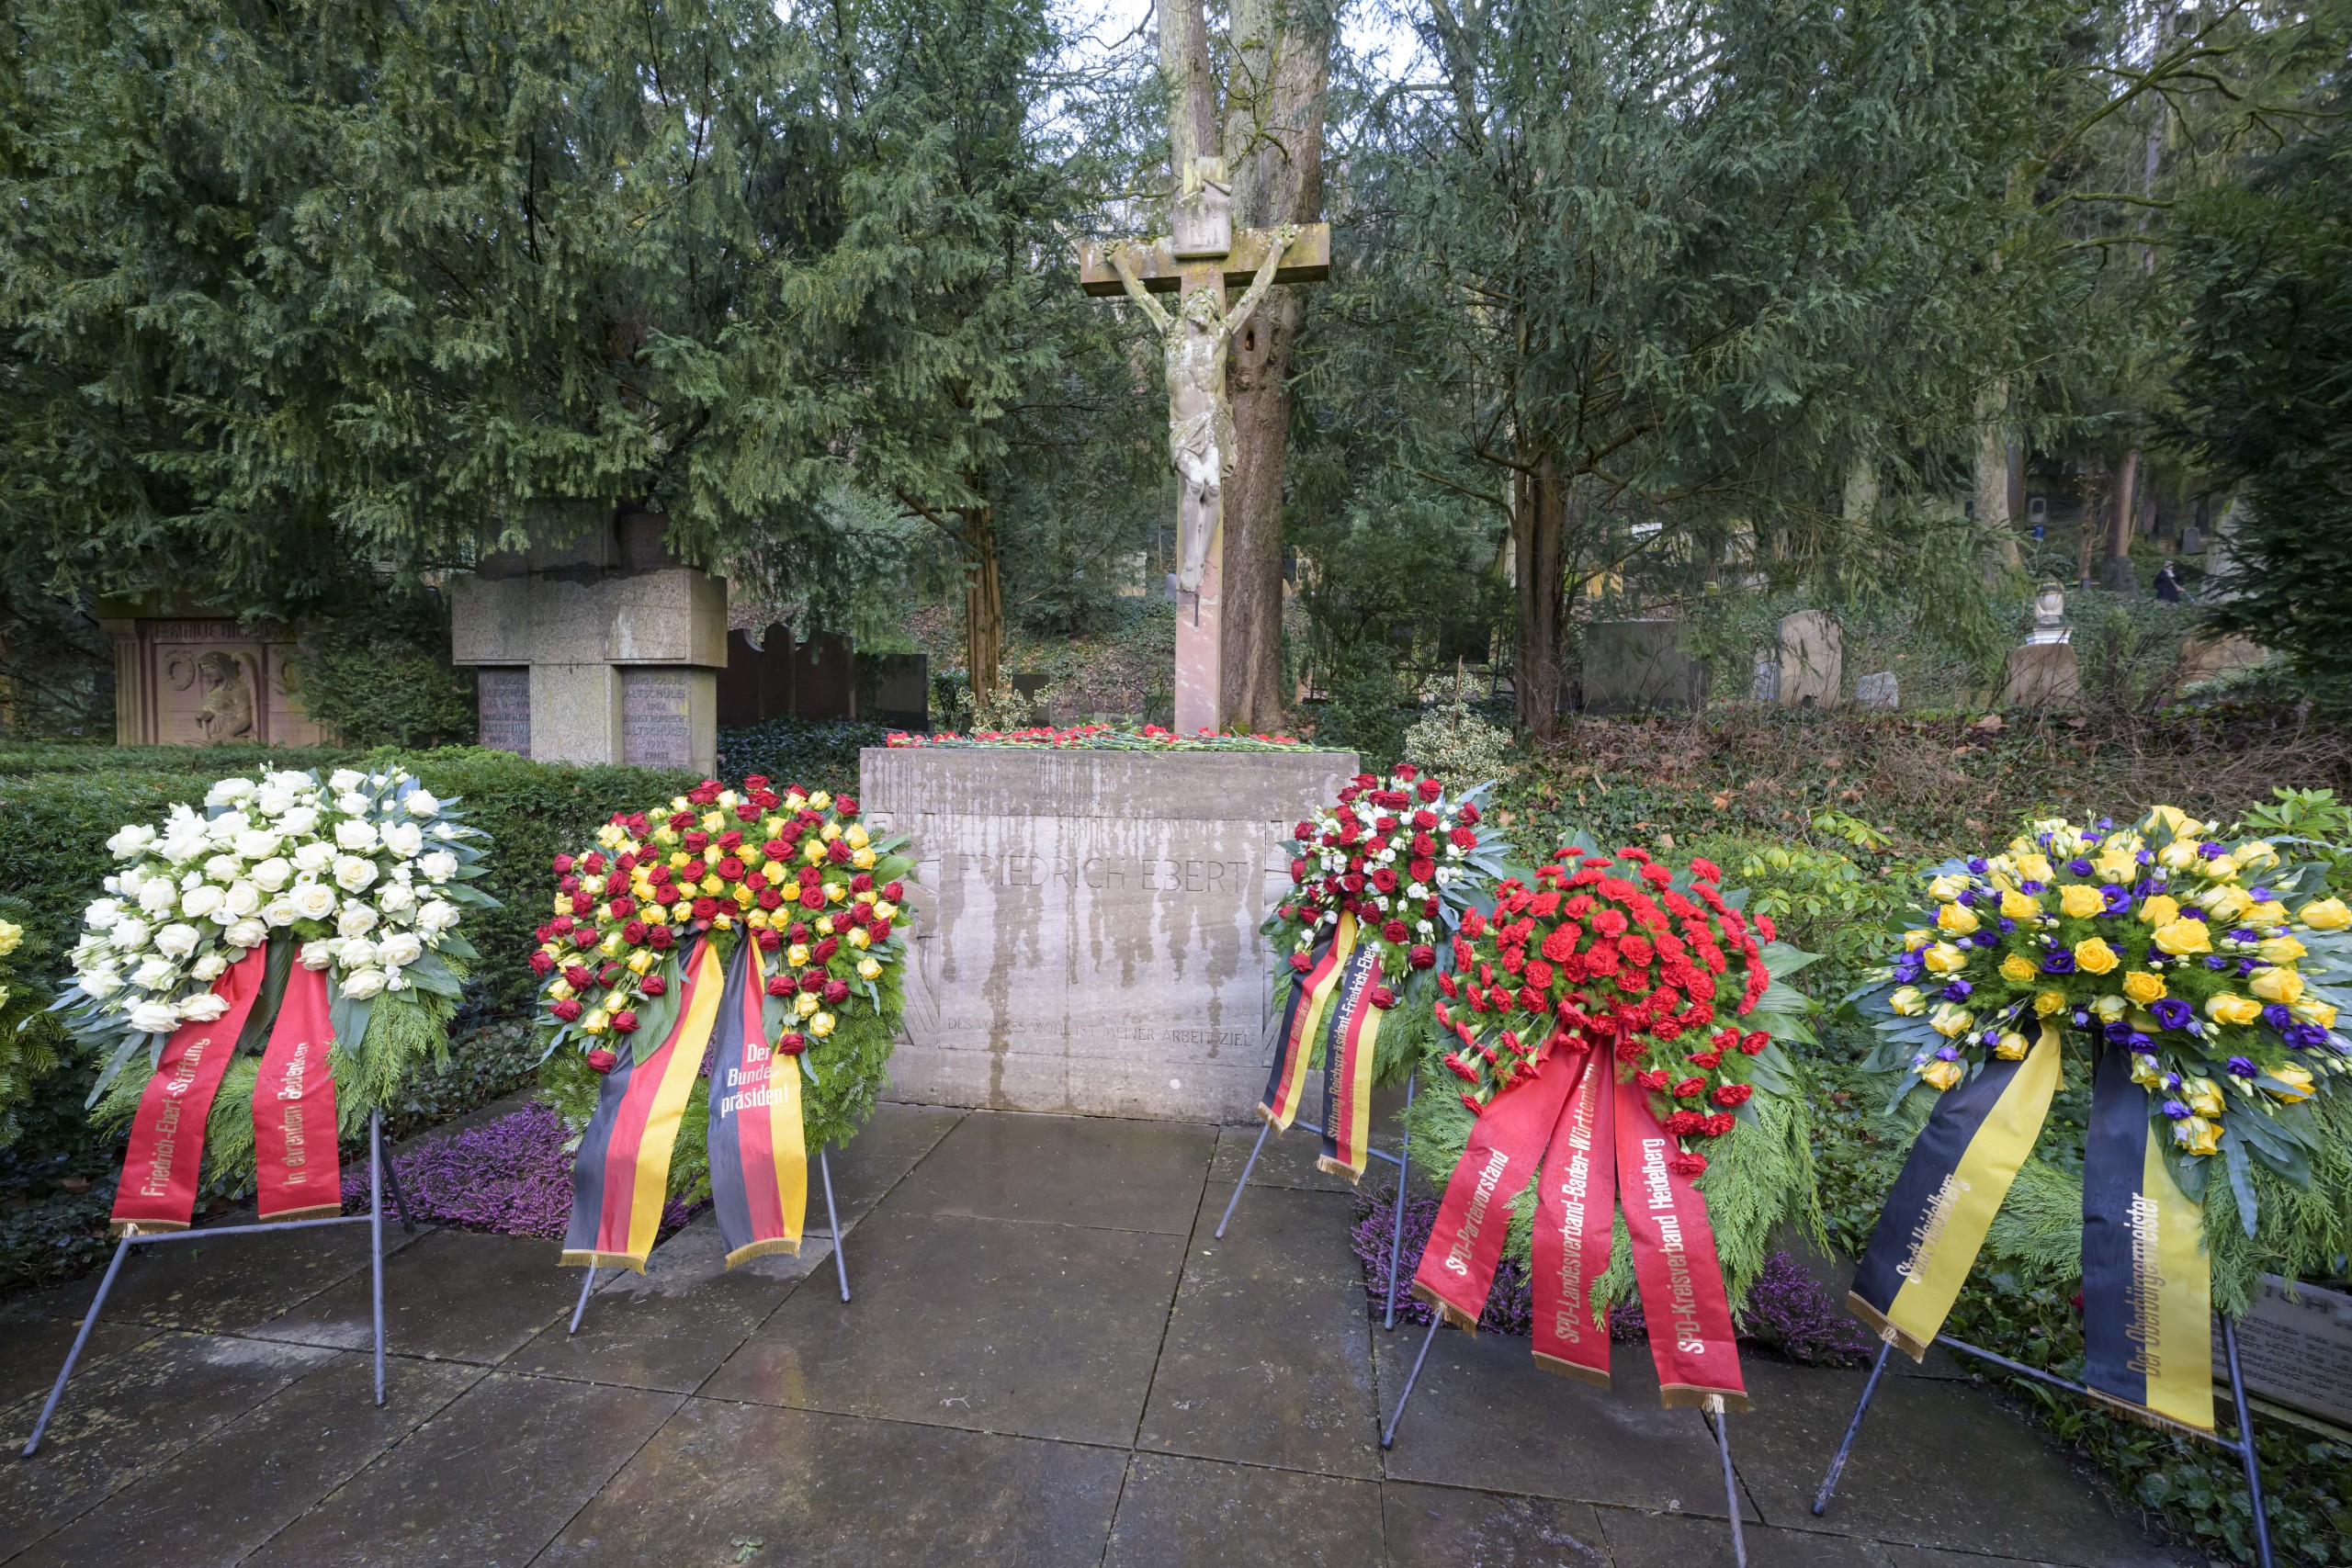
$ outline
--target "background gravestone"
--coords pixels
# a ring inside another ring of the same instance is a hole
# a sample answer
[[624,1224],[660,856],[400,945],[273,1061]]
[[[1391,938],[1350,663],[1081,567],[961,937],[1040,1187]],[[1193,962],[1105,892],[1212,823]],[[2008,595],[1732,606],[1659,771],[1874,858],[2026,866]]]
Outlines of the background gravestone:
[[1842,693],[1842,631],[1838,623],[1823,610],[1805,610],[1784,617],[1780,623],[1778,647],[1778,678],[1774,700],[1784,707],[1824,707],[1838,705]]
[[1655,708],[1700,708],[1705,705],[1707,685],[1707,669],[1680,647],[1681,624],[1669,619],[1647,619],[1614,622],[1593,622],[1586,628],[1583,675],[1584,705],[1588,710],[1607,713]]
[[1883,671],[1859,677],[1856,687],[1856,703],[1861,708],[1878,710],[1894,710],[1899,706],[1897,677],[1894,671]]
[[1289,828],[1357,770],[1351,752],[1151,753],[1075,750],[873,748],[862,752],[861,807],[875,829],[909,833],[918,871],[903,1043],[890,1064],[894,1096],[924,1103],[1198,1121],[1243,1121],[1264,1084],[1272,952],[1257,927],[1289,885]]

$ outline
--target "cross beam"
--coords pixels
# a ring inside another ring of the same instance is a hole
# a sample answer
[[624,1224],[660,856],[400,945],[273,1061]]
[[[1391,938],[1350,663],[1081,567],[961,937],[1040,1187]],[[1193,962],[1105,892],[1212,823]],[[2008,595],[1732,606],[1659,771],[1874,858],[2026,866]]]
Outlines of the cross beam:
[[[1321,281],[1329,276],[1330,231],[1328,222],[1302,226],[1300,236],[1289,246],[1274,276],[1275,283],[1291,284]],[[1160,238],[1145,250],[1136,245],[1131,251],[1140,279],[1149,292],[1178,293],[1187,271],[1219,265],[1216,257],[1178,259],[1170,238]],[[1268,231],[1240,230],[1234,232],[1232,250],[1221,258],[1225,288],[1244,290],[1253,279],[1272,234]],[[1120,296],[1125,290],[1118,273],[1104,256],[1104,244],[1091,242],[1080,249],[1081,285],[1087,294],[1099,297]]]

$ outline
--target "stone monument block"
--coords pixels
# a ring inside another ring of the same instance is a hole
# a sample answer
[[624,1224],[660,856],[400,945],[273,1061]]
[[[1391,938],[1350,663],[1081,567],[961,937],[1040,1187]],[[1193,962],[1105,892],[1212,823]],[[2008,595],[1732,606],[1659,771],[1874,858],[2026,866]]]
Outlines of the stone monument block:
[[[2237,1327],[2241,1365],[2250,1393],[2342,1427],[2352,1427],[2352,1295],[2266,1273],[2248,1313]],[[2217,1325],[2212,1337],[2216,1383],[2227,1383],[2227,1364]]]
[[1836,619],[1820,610],[1806,610],[1784,617],[1780,624],[1778,652],[1779,674],[1774,700],[1785,707],[1825,707],[1838,705],[1842,692],[1842,630]]
[[289,661],[295,645],[292,632],[272,626],[248,626],[215,607],[160,596],[140,601],[102,601],[99,624],[114,646],[117,745],[258,744],[299,747],[322,743],[323,734],[303,710]]
[[1891,671],[1864,675],[1858,679],[1856,689],[1856,702],[1861,708],[1878,710],[1894,710],[1899,706],[1897,676]]
[[2075,651],[2070,642],[2021,645],[2009,653],[2002,701],[2004,705],[2029,707],[2061,705],[2075,701],[2079,694],[2079,677]]
[[1246,1121],[1270,1063],[1272,950],[1256,928],[1288,886],[1288,829],[1358,770],[1352,753],[1148,753],[1006,749],[868,749],[862,753],[862,805],[874,829],[908,833],[918,869],[904,1040],[890,1066],[895,1097],[924,1103],[1196,1121]]
[[1584,705],[1588,710],[1606,713],[1654,708],[1698,708],[1705,705],[1707,682],[1706,667],[1682,649],[1680,624],[1668,619],[1592,623],[1586,628],[1583,678]]

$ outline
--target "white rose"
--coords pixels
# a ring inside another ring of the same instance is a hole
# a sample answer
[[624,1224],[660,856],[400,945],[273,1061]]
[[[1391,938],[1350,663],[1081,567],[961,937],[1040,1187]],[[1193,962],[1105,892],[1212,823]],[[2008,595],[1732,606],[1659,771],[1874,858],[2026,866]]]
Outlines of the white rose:
[[140,1004],[131,1010],[130,1017],[133,1029],[142,1032],[168,1034],[176,1030],[180,1021],[177,1009],[168,1002],[150,1000]]
[[119,990],[123,983],[119,975],[111,969],[95,969],[79,976],[79,982],[84,991],[93,998],[103,998]]
[[228,999],[206,990],[183,998],[175,1005],[180,1017],[185,1021],[214,1021],[222,1016],[228,1009]]
[[282,928],[289,925],[299,918],[291,897],[280,895],[265,907],[261,912],[261,918],[270,928]]
[[250,882],[239,881],[230,886],[221,900],[221,908],[231,917],[241,919],[253,916],[259,911],[263,903],[262,891]]
[[243,778],[228,778],[216,782],[206,794],[205,804],[209,807],[222,807],[245,798],[252,795],[256,787],[253,781]]
[[337,823],[334,832],[335,843],[343,850],[355,852],[362,852],[373,850],[379,842],[378,830],[373,825],[362,820],[346,820]]
[[456,824],[445,821],[435,824],[433,829],[433,836],[445,841],[453,841],[458,838],[466,831]]
[[378,943],[377,952],[380,962],[388,967],[396,969],[416,962],[423,953],[423,942],[413,932],[401,931],[386,936]]
[[230,925],[224,932],[224,940],[231,944],[242,948],[259,947],[267,938],[267,927],[261,919],[248,918]]
[[161,915],[175,908],[177,902],[176,889],[170,880],[160,876],[145,882],[140,890],[139,900],[141,909],[150,916]]
[[347,892],[356,893],[366,888],[377,878],[377,866],[373,861],[354,855],[337,856],[334,863],[333,873],[335,883]]
[[179,824],[175,824],[173,832],[165,838],[158,847],[164,857],[176,867],[193,861],[207,852],[208,843],[199,824],[189,831],[179,831]]
[[345,903],[337,919],[337,931],[345,937],[361,937],[377,924],[377,912],[365,903],[351,901]]
[[117,891],[126,896],[135,896],[145,885],[150,875],[142,866],[134,864],[125,868],[119,875],[107,879],[110,891]]
[[209,917],[221,907],[223,899],[222,890],[209,884],[202,884],[186,893],[180,900],[180,911],[185,918],[193,919]]
[[365,795],[353,792],[339,795],[334,803],[337,810],[348,817],[363,817],[369,808],[369,802]]
[[199,940],[199,933],[194,927],[184,923],[175,922],[164,926],[154,934],[154,944],[158,951],[172,958],[184,958],[192,953]]
[[237,835],[234,844],[236,853],[247,861],[258,861],[274,853],[281,837],[277,831],[267,829],[253,829]]
[[346,793],[356,789],[364,781],[364,775],[357,771],[345,768],[334,771],[328,778],[327,788],[338,794]]
[[228,960],[217,952],[198,959],[191,967],[191,975],[199,981],[209,982],[219,977],[228,968]]
[[147,921],[132,918],[125,918],[118,923],[110,934],[111,943],[116,951],[126,953],[139,952],[148,942],[151,927]]
[[332,944],[327,940],[315,940],[302,944],[299,953],[299,961],[307,970],[323,970],[331,964],[333,956]]
[[203,831],[208,841],[215,845],[227,845],[232,843],[236,836],[249,828],[249,822],[242,812],[230,812],[205,822]]
[[336,947],[336,960],[339,964],[350,968],[365,966],[375,961],[376,946],[366,938],[354,936],[342,939]]
[[286,811],[280,820],[280,826],[287,834],[299,838],[314,833],[318,825],[318,812],[314,807],[308,806],[296,806]]
[[385,984],[387,991],[397,992],[410,988],[410,983],[402,971],[396,969],[388,970]]
[[299,919],[309,920],[323,920],[333,914],[339,901],[333,888],[321,884],[308,882],[297,885],[288,897]]
[[447,900],[435,898],[424,904],[417,913],[416,922],[420,929],[435,935],[452,928],[458,922],[460,916],[457,907]]
[[206,860],[202,868],[202,879],[225,885],[235,880],[243,874],[243,862],[234,854],[222,853],[211,856]]
[[269,786],[291,795],[298,794],[315,786],[315,781],[310,773],[300,770],[287,770],[268,774],[266,781]]
[[380,971],[368,968],[361,968],[344,975],[339,983],[343,993],[356,1000],[364,1000],[374,997],[385,988],[387,976]]
[[404,805],[411,816],[421,818],[429,818],[440,811],[442,803],[429,792],[420,787],[407,796]]
[[413,888],[403,882],[394,881],[386,885],[378,894],[377,905],[386,915],[394,915],[407,911],[415,906],[416,898]]
[[323,870],[334,860],[334,847],[318,840],[300,845],[293,857],[295,865],[300,872],[316,873]]
[[176,965],[169,959],[158,956],[146,959],[133,971],[130,982],[141,990],[157,990],[168,986],[176,973]]
[[85,908],[85,923],[89,929],[102,931],[111,929],[121,918],[122,911],[119,900],[109,897],[96,900]]
[[458,862],[453,853],[443,849],[422,856],[417,866],[430,881],[435,884],[447,883],[457,873]]
[[119,859],[132,859],[142,853],[156,839],[155,830],[151,827],[141,825],[125,826],[108,839],[106,845],[109,852]]
[[258,790],[254,800],[254,807],[266,818],[280,818],[293,804],[293,795],[272,780]]
[[273,855],[253,866],[249,874],[253,882],[264,891],[273,893],[281,890],[291,877],[293,870],[292,865],[284,858]]
[[423,851],[424,836],[422,828],[413,823],[394,823],[386,826],[381,831],[381,841],[387,850],[403,859],[413,858]]

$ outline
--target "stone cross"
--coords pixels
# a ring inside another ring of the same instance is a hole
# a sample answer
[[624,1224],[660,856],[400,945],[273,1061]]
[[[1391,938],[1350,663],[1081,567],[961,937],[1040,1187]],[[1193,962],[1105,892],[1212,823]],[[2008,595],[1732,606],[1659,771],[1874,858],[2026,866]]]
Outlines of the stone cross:
[[[1285,225],[1271,230],[1233,230],[1229,190],[1221,159],[1199,158],[1189,164],[1174,206],[1171,235],[1145,244],[1125,242],[1086,246],[1080,253],[1081,284],[1088,294],[1134,299],[1163,339],[1172,467],[1180,479],[1177,658],[1174,727],[1181,734],[1222,728],[1225,714],[1220,665],[1221,624],[1222,491],[1238,457],[1227,384],[1229,344],[1272,284],[1317,281],[1329,276],[1329,225]],[[1176,292],[1180,306],[1171,314],[1151,296]],[[1234,286],[1246,291],[1229,312],[1225,291]]]

